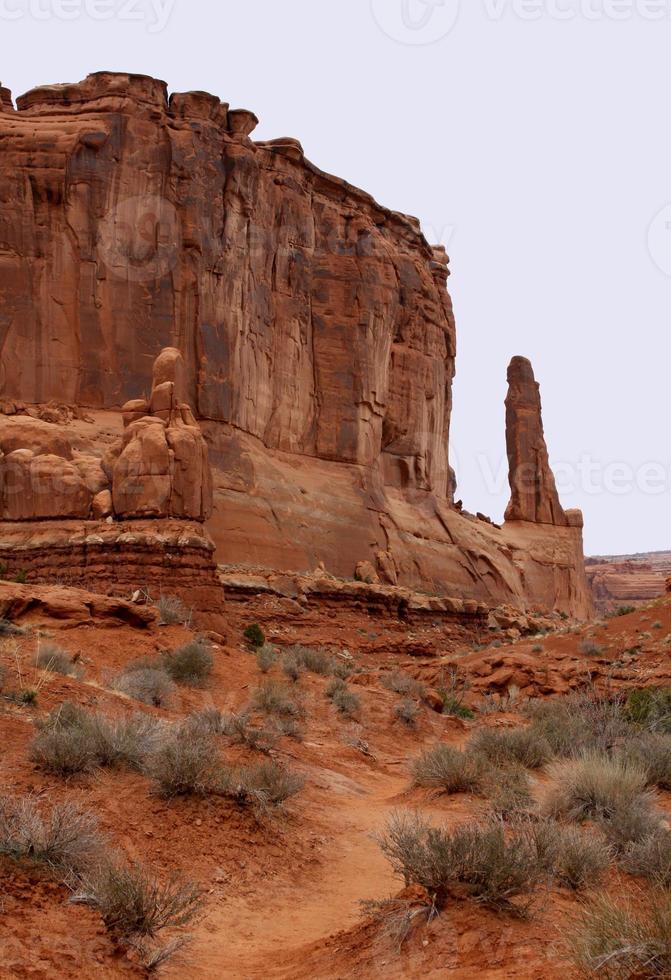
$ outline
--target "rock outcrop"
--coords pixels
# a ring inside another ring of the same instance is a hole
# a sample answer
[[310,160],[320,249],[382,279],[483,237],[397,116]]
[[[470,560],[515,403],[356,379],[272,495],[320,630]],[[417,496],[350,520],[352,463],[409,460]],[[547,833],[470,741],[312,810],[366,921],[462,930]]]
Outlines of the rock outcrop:
[[112,498],[114,512],[122,518],[160,518],[173,517],[205,521],[212,513],[212,480],[206,443],[186,399],[186,375],[183,357],[178,350],[169,347],[161,353],[154,363],[152,392],[148,401],[134,400],[123,407],[125,430],[122,450],[113,467]]
[[550,467],[543,426],[540,387],[536,381],[531,363],[527,358],[513,357],[508,369],[508,381],[509,387],[506,403],[506,437],[511,493],[511,498],[505,517],[507,521],[527,521],[535,523],[566,526],[570,523],[559,501],[554,476]]
[[[256,117],[203,92],[167,94],[166,84],[149,77],[101,72],[78,84],[40,87],[15,101],[4,96],[0,116],[0,400],[15,415],[26,405],[78,432],[80,454],[97,457],[107,478],[102,484],[92,461],[74,458],[66,507],[54,517],[81,517],[84,509],[95,519],[205,519],[220,561],[303,573],[323,562],[331,574],[350,579],[358,568],[388,584],[497,605],[507,601],[525,609],[550,608],[585,617],[591,608],[584,575],[580,529],[549,504],[548,484],[542,483],[542,504],[515,511],[504,529],[477,519],[453,507],[454,478],[448,455],[456,342],[445,249],[428,244],[415,219],[384,208],[363,191],[314,167],[294,138],[253,142]],[[538,449],[537,433],[530,430],[518,450]],[[207,444],[214,478],[213,509],[209,471],[201,431]],[[21,473],[36,464],[19,459]]]
[[0,519],[10,521],[81,518],[90,519],[178,518],[203,522],[212,514],[212,478],[206,443],[189,405],[184,400],[186,395],[184,361],[179,351],[169,348],[160,353],[154,365],[154,383],[150,399],[130,402],[123,408],[124,436],[103,457],[74,450],[66,429],[28,417],[17,416],[0,420]]

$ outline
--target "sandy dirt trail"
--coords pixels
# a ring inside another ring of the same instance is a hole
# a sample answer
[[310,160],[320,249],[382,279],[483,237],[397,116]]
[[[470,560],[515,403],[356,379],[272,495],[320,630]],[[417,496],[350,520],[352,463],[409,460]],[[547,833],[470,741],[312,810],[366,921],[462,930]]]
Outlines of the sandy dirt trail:
[[[327,840],[324,857],[312,881],[270,886],[250,897],[241,898],[231,895],[221,907],[213,910],[195,935],[189,954],[190,976],[207,978],[224,977],[236,980],[284,976],[282,970],[275,965],[277,954],[299,949],[355,924],[359,918],[359,902],[365,899],[382,898],[398,891],[399,883],[372,836],[384,826],[389,815],[398,805],[398,796],[407,786],[407,775],[368,773],[356,782],[324,769],[321,779],[330,783],[333,805],[320,811],[323,833]],[[168,972],[175,977],[181,975],[178,966]]]

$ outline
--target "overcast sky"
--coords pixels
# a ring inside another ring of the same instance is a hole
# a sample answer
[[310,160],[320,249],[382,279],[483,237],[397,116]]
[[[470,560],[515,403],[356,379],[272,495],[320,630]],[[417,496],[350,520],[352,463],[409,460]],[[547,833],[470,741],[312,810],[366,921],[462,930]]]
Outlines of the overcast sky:
[[317,165],[370,191],[386,206],[419,216],[428,239],[448,245],[459,342],[452,453],[465,506],[501,518],[508,496],[504,464],[504,407],[506,365],[513,354],[530,356],[542,386],[546,434],[565,506],[584,508],[587,553],[617,553],[671,548],[670,316],[671,308],[671,0],[460,0],[153,0],[0,0],[1,79],[17,95],[38,84],[77,80],[101,68],[146,73],[165,79],[171,90],[205,89],[261,117],[256,139],[296,136]]

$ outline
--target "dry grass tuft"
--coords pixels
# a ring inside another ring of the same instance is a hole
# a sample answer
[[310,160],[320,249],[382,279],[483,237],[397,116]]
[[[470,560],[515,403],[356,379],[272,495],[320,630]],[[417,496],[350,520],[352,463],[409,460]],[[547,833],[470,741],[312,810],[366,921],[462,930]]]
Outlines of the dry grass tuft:
[[414,785],[432,788],[448,794],[461,793],[483,793],[486,777],[490,768],[482,757],[453,748],[443,743],[439,743],[419,756],[413,763],[411,768]]

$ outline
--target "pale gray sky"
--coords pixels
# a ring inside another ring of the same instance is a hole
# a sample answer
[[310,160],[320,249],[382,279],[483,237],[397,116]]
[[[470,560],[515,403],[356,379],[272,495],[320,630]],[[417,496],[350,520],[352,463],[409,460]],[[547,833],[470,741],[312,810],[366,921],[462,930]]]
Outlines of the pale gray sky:
[[429,239],[446,243],[452,259],[451,289],[457,315],[459,347],[452,445],[462,496],[467,507],[501,518],[508,494],[503,476],[505,371],[512,354],[530,356],[542,385],[547,437],[565,505],[584,508],[587,552],[612,553],[671,548],[671,437],[669,433],[671,250],[671,206],[671,128],[668,94],[671,89],[671,0],[351,0],[0,0],[0,31],[4,43],[0,78],[17,95],[38,84],[77,80],[99,69],[134,71],[164,78],[172,90],[205,89],[261,117],[257,138],[296,136],[317,165],[365,188],[387,206],[419,216]]

